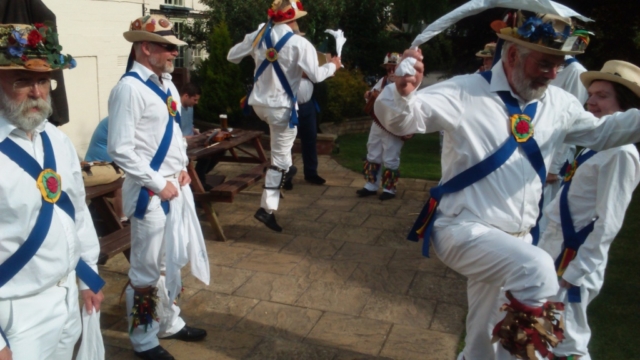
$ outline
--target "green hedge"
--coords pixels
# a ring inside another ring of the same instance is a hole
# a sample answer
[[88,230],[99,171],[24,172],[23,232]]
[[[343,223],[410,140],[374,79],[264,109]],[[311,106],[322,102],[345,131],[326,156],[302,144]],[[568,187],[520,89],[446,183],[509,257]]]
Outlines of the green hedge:
[[365,105],[364,94],[368,89],[368,85],[364,82],[362,73],[357,70],[349,70],[342,68],[337,71],[334,76],[315,86],[315,91],[314,95],[320,104],[321,112],[319,115],[319,122],[340,122],[347,118],[352,118],[366,115],[363,110]]

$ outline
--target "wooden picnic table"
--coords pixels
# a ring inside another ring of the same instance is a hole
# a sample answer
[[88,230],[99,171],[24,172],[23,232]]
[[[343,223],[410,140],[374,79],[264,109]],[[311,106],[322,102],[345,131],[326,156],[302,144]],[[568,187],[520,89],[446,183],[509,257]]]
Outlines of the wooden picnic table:
[[[234,196],[241,191],[264,177],[264,170],[269,164],[260,141],[263,131],[233,129],[231,138],[207,146],[197,145],[188,147],[187,154],[189,158],[188,172],[192,180],[191,185],[195,201],[201,204],[207,218],[217,236],[219,241],[226,241],[222,228],[211,206],[211,202],[233,202]],[[226,181],[214,187],[209,191],[205,191],[204,186],[200,181],[195,170],[194,161],[214,157],[219,161],[224,162],[258,164],[247,172]],[[239,156],[239,152],[247,156]]]
[[128,261],[130,256],[130,227],[123,226],[112,205],[106,198],[114,196],[114,192],[122,187],[124,179],[121,178],[111,183],[89,187],[85,187],[86,199],[91,201],[92,206],[94,207],[98,218],[102,223],[102,236],[99,240],[100,244],[100,252],[98,264],[104,265],[108,259],[122,252],[123,252]]

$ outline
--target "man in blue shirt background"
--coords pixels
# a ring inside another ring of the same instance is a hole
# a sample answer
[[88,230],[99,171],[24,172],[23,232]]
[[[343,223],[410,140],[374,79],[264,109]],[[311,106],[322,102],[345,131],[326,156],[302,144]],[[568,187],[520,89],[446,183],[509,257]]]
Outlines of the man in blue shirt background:
[[201,94],[201,88],[192,82],[185,84],[181,90],[181,102],[182,106],[180,123],[183,136],[190,136],[197,135],[199,132],[194,131],[193,120],[194,106],[198,104]]

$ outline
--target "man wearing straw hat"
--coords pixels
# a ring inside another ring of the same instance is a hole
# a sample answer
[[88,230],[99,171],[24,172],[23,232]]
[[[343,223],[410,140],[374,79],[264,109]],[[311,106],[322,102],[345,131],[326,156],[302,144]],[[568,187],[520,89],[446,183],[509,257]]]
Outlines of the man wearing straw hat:
[[189,262],[192,274],[206,284],[209,283],[209,265],[203,238],[189,186],[190,179],[186,171],[187,162],[186,147],[180,127],[180,95],[170,78],[174,68],[173,61],[178,54],[178,47],[187,44],[175,37],[171,22],[162,15],[149,15],[134,20],[124,35],[125,39],[133,44],[127,71],[111,92],[109,99],[108,153],[127,174],[123,186],[124,212],[131,220],[131,264],[129,272],[129,283],[126,288],[126,300],[130,339],[136,356],[145,359],[174,359],[171,355],[160,346],[158,338],[191,341],[203,339],[206,335],[206,330],[188,327],[179,315],[180,309],[175,302],[182,289],[180,269]]
[[[585,148],[567,170],[561,192],[544,210],[550,223],[541,240],[539,246],[550,254],[556,261],[557,274],[560,279],[560,289],[556,298],[565,305],[565,340],[553,350],[557,359],[586,360],[590,359],[588,348],[591,333],[587,320],[587,306],[598,294],[603,284],[609,248],[622,225],[625,213],[635,188],[640,180],[640,159],[635,145],[626,145],[599,152]],[[590,95],[586,108],[599,118],[632,108],[640,109],[640,68],[624,61],[613,60],[606,63],[601,71],[584,72],[580,77]]]
[[[399,170],[401,150],[407,137],[399,137],[385,129],[373,112],[373,104],[376,98],[383,88],[395,81],[394,71],[400,60],[400,53],[386,53],[382,66],[386,69],[386,75],[375,84],[373,88],[364,95],[367,105],[364,110],[371,115],[373,119],[367,143],[367,155],[363,167],[363,174],[366,182],[363,188],[355,192],[360,198],[377,194],[378,189],[382,186],[383,190],[379,198],[382,201],[394,199],[400,174]],[[386,168],[382,172],[382,164]]]
[[485,45],[484,49],[476,53],[476,57],[481,58],[483,62],[483,64],[477,72],[489,71],[491,69],[496,50],[496,43],[492,42]]
[[264,190],[262,195],[261,204],[254,217],[274,231],[281,232],[282,229],[276,220],[274,212],[278,209],[281,189],[286,181],[291,179],[297,170],[292,165],[291,149],[296,136],[298,120],[297,111],[298,107],[297,100],[298,91],[303,73],[314,83],[320,82],[332,75],[341,66],[340,57],[334,57],[326,64],[319,66],[315,48],[309,41],[295,33],[300,31],[296,20],[307,14],[300,1],[282,0],[275,0],[268,11],[269,21],[258,30],[246,36],[243,42],[236,45],[229,51],[227,59],[237,64],[246,56],[252,56],[256,65],[253,89],[247,100],[261,119],[269,124],[271,143],[271,165],[266,172]]
[[[448,139],[443,150],[441,185],[431,189],[431,198],[411,231],[410,240],[425,238],[423,252],[427,256],[430,238],[438,256],[445,264],[468,278],[468,296],[469,308],[465,348],[458,358],[467,360],[503,358],[540,359],[551,354],[549,348],[556,346],[563,338],[557,312],[563,305],[548,302],[559,289],[553,260],[545,251],[534,246],[539,235],[536,223],[539,218],[543,186],[552,155],[563,141],[600,150],[640,141],[640,110],[631,110],[600,119],[585,111],[574,96],[548,83],[556,77],[558,68],[564,64],[564,56],[583,53],[589,41],[587,31],[565,26],[561,33],[555,30],[553,24],[533,16],[511,27],[499,20],[491,25],[505,43],[501,53],[502,58],[489,72],[460,76],[418,91],[424,71],[420,50],[407,50],[397,72],[400,76],[395,85],[385,88],[375,104],[376,115],[389,130],[397,134],[423,133],[444,130]],[[492,347],[492,336],[502,346]],[[499,313],[498,297],[505,304]]]
[[[75,67],[75,60],[69,55],[63,55],[57,40],[58,34],[47,24],[37,23],[33,25],[0,25],[0,125],[0,167],[4,175],[0,181],[0,299],[0,359],[72,359],[75,344],[83,330],[78,309],[78,288],[87,312],[99,311],[103,296],[100,289],[104,283],[96,273],[99,250],[98,238],[85,202],[85,192],[78,156],[70,140],[46,119],[52,112],[50,93],[57,85],[51,78],[52,72]],[[75,283],[77,275],[81,280],[79,286]]]

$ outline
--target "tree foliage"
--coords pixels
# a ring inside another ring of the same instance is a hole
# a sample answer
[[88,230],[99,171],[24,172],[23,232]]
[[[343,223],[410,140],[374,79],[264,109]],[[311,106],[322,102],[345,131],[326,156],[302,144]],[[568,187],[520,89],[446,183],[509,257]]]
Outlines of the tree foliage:
[[202,95],[196,110],[201,119],[209,121],[221,114],[230,114],[237,113],[240,107],[239,100],[244,96],[244,86],[238,66],[227,61],[227,53],[232,44],[229,32],[225,22],[220,22],[213,27],[208,39],[209,57],[200,64],[194,77],[193,81],[199,84],[202,90]]

